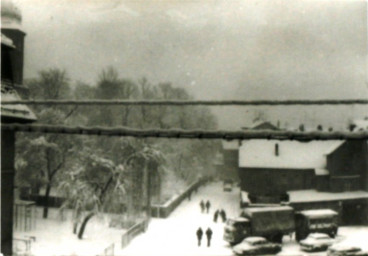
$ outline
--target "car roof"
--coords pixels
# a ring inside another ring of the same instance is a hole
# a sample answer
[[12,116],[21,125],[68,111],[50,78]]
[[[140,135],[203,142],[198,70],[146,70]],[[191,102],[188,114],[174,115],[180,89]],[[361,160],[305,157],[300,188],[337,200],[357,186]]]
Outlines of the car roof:
[[263,241],[268,241],[263,237],[248,237],[243,240],[244,241],[254,243],[254,242]]
[[302,211],[299,213],[310,218],[314,218],[325,217],[335,216],[339,214],[338,213],[330,209],[319,209],[315,210],[308,210]]
[[318,238],[322,238],[329,237],[327,234],[321,233],[312,233],[307,237]]

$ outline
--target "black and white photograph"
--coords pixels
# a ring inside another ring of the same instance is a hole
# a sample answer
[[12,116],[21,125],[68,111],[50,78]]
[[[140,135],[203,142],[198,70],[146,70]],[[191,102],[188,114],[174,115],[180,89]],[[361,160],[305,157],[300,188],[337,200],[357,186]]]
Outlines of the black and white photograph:
[[251,256],[266,255],[289,256],[368,256],[368,2],[364,0],[1,0],[1,256]]

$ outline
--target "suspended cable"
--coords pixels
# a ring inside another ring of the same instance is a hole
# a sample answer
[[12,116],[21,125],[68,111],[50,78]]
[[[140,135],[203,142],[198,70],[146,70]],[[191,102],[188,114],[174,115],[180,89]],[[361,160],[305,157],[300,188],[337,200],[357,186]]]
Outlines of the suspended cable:
[[17,104],[38,105],[172,105],[176,106],[189,105],[209,105],[214,106],[237,105],[341,105],[364,104],[368,104],[368,99],[349,99],[333,100],[329,99],[311,100],[105,100],[98,99],[94,100],[24,100],[2,101],[1,104],[6,105],[12,104],[13,105]]
[[256,130],[230,131],[224,131],[218,130],[214,131],[204,130],[193,130],[171,129],[166,130],[160,129],[138,129],[122,127],[114,127],[110,128],[106,127],[91,127],[75,126],[77,127],[59,125],[25,124],[2,124],[1,128],[4,130],[19,132],[28,132],[51,133],[64,134],[110,136],[114,136],[152,138],[203,139],[223,139],[228,140],[241,139],[265,139],[288,140],[299,140],[303,141],[308,140],[364,140],[368,139],[368,131],[350,132],[328,132],[316,131],[310,132],[288,131]]

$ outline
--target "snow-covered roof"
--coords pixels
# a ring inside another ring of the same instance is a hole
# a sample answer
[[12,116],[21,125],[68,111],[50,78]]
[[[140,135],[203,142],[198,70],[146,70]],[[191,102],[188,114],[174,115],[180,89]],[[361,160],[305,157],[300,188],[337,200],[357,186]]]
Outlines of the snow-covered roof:
[[248,208],[244,209],[244,212],[254,213],[259,212],[263,212],[267,211],[270,212],[287,211],[293,210],[294,209],[288,206],[271,206],[269,207],[264,207]]
[[253,122],[250,126],[244,127],[241,128],[245,130],[254,129],[252,130],[266,129],[277,130],[278,128],[278,127],[267,121],[262,121],[261,120]]
[[[297,141],[264,140],[263,140],[244,140],[239,149],[239,167],[247,168],[272,168],[295,169],[326,169],[326,156],[332,152],[344,142],[340,140],[320,141],[301,142]],[[276,143],[278,146],[278,155],[275,154]]]
[[293,203],[309,202],[318,201],[336,201],[340,200],[359,199],[368,199],[368,192],[364,191],[358,191],[336,192],[322,192],[314,190],[298,190],[294,191],[288,191],[288,193],[290,197],[290,202]]
[[233,140],[229,141],[223,140],[222,143],[223,149],[226,150],[238,150],[239,148],[239,141],[237,140]]
[[12,40],[6,36],[2,33],[1,34],[1,43],[11,48],[15,48],[15,47]]
[[329,209],[318,209],[316,210],[309,210],[301,211],[302,214],[308,216],[312,218],[317,217],[328,216],[332,216],[337,215],[337,212],[334,211]]
[[264,237],[259,237],[256,236],[252,237],[248,237],[242,241],[246,241],[252,243],[258,242],[266,240]]
[[330,238],[327,234],[323,233],[313,233],[308,236],[309,237],[316,239],[325,238]]
[[256,123],[255,121],[251,127],[251,129],[256,129],[262,127],[266,127],[270,129],[276,129],[278,128],[269,122],[267,121],[256,121]]
[[[24,105],[2,105],[1,108],[1,116],[3,117],[12,118],[20,120],[34,121],[36,120],[36,116],[35,115],[28,106]],[[8,101],[15,100],[19,100],[21,99],[17,92],[14,89],[10,88],[6,88],[2,86],[1,89],[1,100]]]
[[322,169],[316,168],[315,171],[315,175],[320,176],[329,175],[329,171],[326,169]]
[[362,120],[354,120],[353,123],[355,126],[354,131],[367,130],[368,130],[368,120],[364,120],[366,119]]

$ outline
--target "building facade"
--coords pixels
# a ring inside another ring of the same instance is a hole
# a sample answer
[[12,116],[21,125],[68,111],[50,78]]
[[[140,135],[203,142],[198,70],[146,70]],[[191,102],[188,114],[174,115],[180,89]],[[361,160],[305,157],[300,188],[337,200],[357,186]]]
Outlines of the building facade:
[[252,194],[268,194],[283,193],[292,190],[303,190],[314,189],[319,191],[332,192],[338,192],[364,190],[368,190],[367,184],[368,162],[367,141],[311,141],[307,142],[291,141],[265,140],[248,140],[243,142],[239,149],[239,167],[238,171],[241,182],[241,189]]
[[[23,80],[24,37],[25,33],[20,29],[21,21],[21,17],[20,12],[10,1],[4,0],[1,3],[1,18],[2,22],[1,33],[1,46],[2,50],[1,55],[1,100],[17,100],[21,99],[20,95],[26,94],[26,88],[22,86]],[[14,182],[15,170],[14,166],[15,152],[15,135],[14,131],[4,130],[2,128],[1,135],[1,252],[5,255],[12,255],[13,231],[13,216],[14,194]],[[36,118],[32,111],[26,105],[1,105],[1,123],[19,123],[34,122]]]

